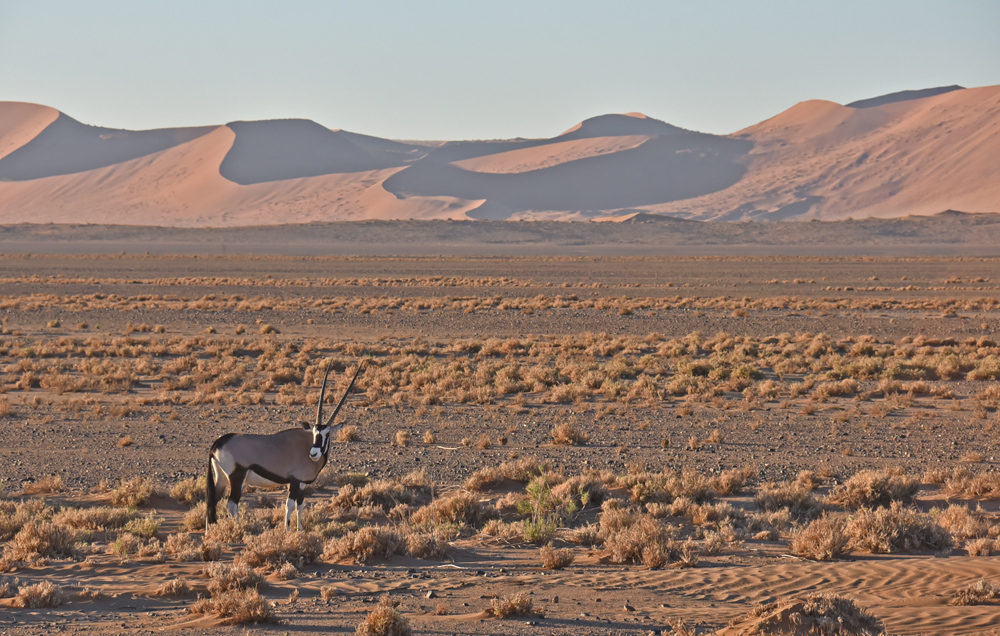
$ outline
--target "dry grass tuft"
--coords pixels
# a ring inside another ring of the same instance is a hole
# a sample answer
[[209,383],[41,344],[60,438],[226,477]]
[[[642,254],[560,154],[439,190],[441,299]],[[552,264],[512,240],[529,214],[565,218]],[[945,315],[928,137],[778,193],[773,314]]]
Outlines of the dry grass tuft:
[[5,546],[3,554],[4,558],[14,561],[31,561],[41,558],[72,558],[77,555],[76,542],[76,534],[72,529],[47,521],[30,521],[24,525]]
[[111,490],[110,497],[112,505],[134,508],[147,503],[155,492],[155,484],[151,479],[138,476],[128,481],[122,479],[117,486]]
[[562,569],[573,563],[575,557],[571,549],[554,549],[550,543],[540,549],[540,554],[543,566],[546,569],[553,570]]
[[777,602],[756,607],[743,619],[738,619],[731,624],[744,628],[746,633],[763,634],[840,634],[860,636],[880,636],[885,633],[885,627],[876,617],[857,607],[852,600],[834,595],[813,595],[802,598],[782,599]]
[[177,482],[170,488],[169,494],[174,500],[192,505],[204,500],[206,487],[206,476],[203,475],[197,478],[190,477]]
[[834,489],[828,498],[828,502],[854,509],[864,507],[885,507],[896,501],[906,504],[912,503],[920,487],[920,479],[908,476],[904,470],[897,468],[889,468],[878,470],[863,470],[853,475],[843,484]]
[[355,633],[359,636],[410,636],[411,630],[408,620],[393,606],[381,603],[374,610],[370,612],[356,628]]
[[933,521],[930,516],[915,509],[904,506],[901,502],[895,501],[887,508],[860,508],[848,521],[845,530],[851,539],[850,544],[852,548],[878,554],[884,554],[926,550],[938,551],[953,547],[953,540],[949,532]]
[[848,547],[850,539],[846,532],[846,521],[842,518],[825,515],[814,520],[793,534],[789,547],[792,554],[820,561],[827,561],[843,557],[849,553]]
[[269,622],[273,619],[271,606],[261,594],[255,589],[234,589],[226,591],[214,596],[210,599],[202,599],[194,603],[188,610],[193,613],[212,614],[224,619],[222,622],[229,625],[240,624]]
[[332,561],[344,558],[351,558],[361,564],[367,563],[377,558],[388,559],[394,554],[398,554],[405,545],[404,539],[399,533],[386,528],[375,526],[366,526],[337,539],[332,539],[327,542],[322,556],[323,560]]
[[42,581],[37,583],[20,587],[12,602],[13,607],[36,609],[58,607],[67,599],[61,588],[49,581]]
[[531,614],[533,607],[533,602],[530,596],[525,592],[519,592],[513,596],[499,597],[491,600],[490,607],[486,610],[488,615],[501,619],[522,617]]
[[260,568],[271,571],[287,562],[301,566],[314,563],[321,553],[323,542],[319,534],[314,532],[296,531],[287,531],[279,527],[264,532],[249,542],[244,550],[236,558],[234,562],[244,564],[252,568]]
[[50,494],[65,491],[64,479],[58,475],[50,475],[37,480],[37,481],[25,483],[22,488],[23,494],[28,495]]
[[186,596],[191,593],[190,585],[183,579],[175,578],[164,581],[152,595],[156,596],[175,597]]
[[611,561],[615,563],[640,563],[651,569],[662,567],[679,556],[680,551],[674,539],[673,528],[669,528],[649,515],[609,509],[602,514],[600,520],[600,534]]
[[949,601],[949,605],[966,606],[988,604],[1000,604],[1000,585],[990,583],[985,580],[980,580],[958,590]]
[[347,425],[340,428],[337,432],[336,437],[336,441],[342,443],[348,443],[360,439],[357,427],[353,425]]
[[555,444],[560,445],[570,445],[574,446],[585,445],[589,440],[589,436],[585,433],[569,423],[563,423],[558,425],[551,430],[551,435]]
[[204,570],[210,579],[208,587],[209,592],[214,596],[233,590],[241,590],[251,588],[255,589],[261,585],[262,579],[261,575],[245,564],[239,563],[230,564],[219,562],[213,562]]

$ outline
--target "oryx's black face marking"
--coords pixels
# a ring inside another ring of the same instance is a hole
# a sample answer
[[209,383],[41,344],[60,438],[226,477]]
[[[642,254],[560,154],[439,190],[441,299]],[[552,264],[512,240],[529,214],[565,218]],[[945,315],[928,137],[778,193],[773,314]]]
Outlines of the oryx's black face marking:
[[314,426],[310,428],[313,438],[313,442],[309,452],[309,456],[312,461],[318,461],[325,457],[329,448],[331,427],[325,426],[320,427]]

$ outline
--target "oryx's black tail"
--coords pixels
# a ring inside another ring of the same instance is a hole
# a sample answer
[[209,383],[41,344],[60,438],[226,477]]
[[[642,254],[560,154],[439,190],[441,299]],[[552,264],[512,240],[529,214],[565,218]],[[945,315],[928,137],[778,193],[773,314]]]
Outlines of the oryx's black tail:
[[217,522],[217,492],[212,463],[213,459],[210,452],[208,467],[208,471],[206,483],[206,531],[210,524]]

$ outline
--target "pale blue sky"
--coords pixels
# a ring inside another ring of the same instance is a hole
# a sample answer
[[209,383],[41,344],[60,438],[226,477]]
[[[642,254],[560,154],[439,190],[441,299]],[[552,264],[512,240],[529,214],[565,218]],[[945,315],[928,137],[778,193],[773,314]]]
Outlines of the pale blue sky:
[[727,134],[771,116],[801,100],[820,98],[842,103],[895,91],[953,84],[980,86],[1000,83],[1000,2],[990,0],[826,1],[513,1],[225,2],[201,1],[0,0],[0,99],[48,104],[88,124],[133,128],[219,124],[238,119],[310,118],[328,127],[399,139],[455,139],[553,136],[586,117],[611,112],[641,111],[681,127]]

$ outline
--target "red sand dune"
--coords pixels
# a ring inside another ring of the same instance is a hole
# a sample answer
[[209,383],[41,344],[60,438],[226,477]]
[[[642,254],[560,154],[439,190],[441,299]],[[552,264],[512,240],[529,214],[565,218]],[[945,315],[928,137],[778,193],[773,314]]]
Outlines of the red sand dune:
[[827,219],[936,213],[949,208],[975,212],[1000,211],[1000,86],[971,89],[944,88],[887,95],[846,106],[811,100],[727,137],[684,130],[641,114],[605,115],[589,119],[550,139],[420,143],[403,143],[324,127],[308,120],[277,120],[192,128],[128,131],[87,126],[49,107],[0,101],[0,221],[121,223],[178,226],[223,226],[368,219],[519,218],[624,218],[643,211],[697,219]]

